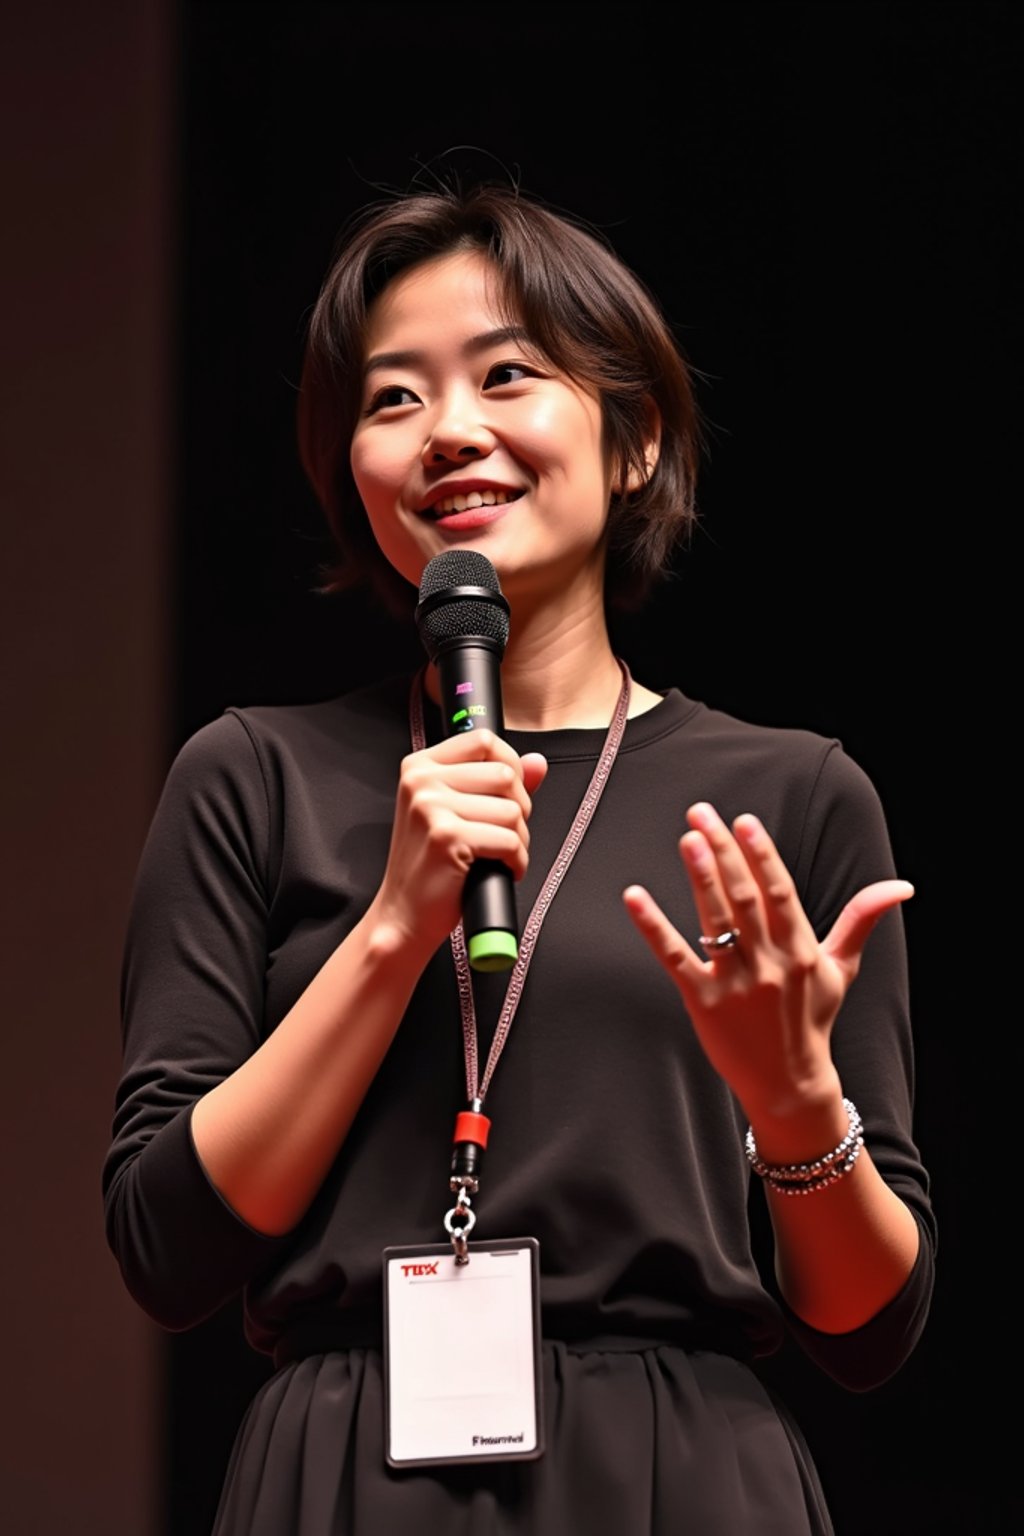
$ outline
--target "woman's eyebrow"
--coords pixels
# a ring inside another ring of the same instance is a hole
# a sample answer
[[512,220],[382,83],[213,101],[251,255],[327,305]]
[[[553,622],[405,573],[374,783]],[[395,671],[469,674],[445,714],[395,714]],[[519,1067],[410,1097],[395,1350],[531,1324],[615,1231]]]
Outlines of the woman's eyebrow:
[[[523,344],[529,342],[526,330],[520,326],[504,326],[484,332],[467,339],[462,351],[469,355],[475,355],[506,343]],[[415,367],[423,364],[426,354],[416,349],[375,352],[367,359],[364,370],[367,374],[375,370],[390,368]]]

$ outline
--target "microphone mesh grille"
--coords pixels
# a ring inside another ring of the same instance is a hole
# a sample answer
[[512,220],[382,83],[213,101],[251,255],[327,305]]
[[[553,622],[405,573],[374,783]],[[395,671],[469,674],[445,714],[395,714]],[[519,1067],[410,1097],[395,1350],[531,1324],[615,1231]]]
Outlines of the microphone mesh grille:
[[[509,615],[501,604],[479,596],[465,597],[454,595],[451,602],[441,603],[418,619],[420,636],[432,660],[438,646],[449,639],[481,636],[493,640],[504,650],[509,634]],[[420,602],[450,588],[469,586],[490,589],[501,599],[500,583],[495,568],[485,556],[473,550],[450,550],[435,556],[424,569],[419,590]]]
[[433,557],[427,564],[422,574],[419,595],[421,601],[448,587],[469,585],[489,588],[497,593],[501,591],[498,577],[495,568],[489,559],[477,551],[464,549],[452,549]]

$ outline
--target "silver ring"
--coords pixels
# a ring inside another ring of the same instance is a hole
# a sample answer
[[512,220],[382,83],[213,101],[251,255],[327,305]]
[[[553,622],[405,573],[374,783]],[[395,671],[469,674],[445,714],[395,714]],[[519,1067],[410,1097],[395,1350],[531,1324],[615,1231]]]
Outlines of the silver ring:
[[739,929],[733,927],[716,936],[700,935],[699,942],[707,955],[711,957],[725,950],[735,947],[740,937]]

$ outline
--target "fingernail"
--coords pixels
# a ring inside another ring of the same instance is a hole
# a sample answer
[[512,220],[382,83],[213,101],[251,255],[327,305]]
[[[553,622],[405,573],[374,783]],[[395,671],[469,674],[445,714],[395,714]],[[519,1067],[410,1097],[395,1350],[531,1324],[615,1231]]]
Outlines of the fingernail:
[[698,802],[690,807],[688,820],[700,828],[719,828],[722,824],[722,820],[712,804],[706,802]]
[[765,834],[763,825],[757,817],[751,813],[743,813],[734,824],[734,830],[748,845],[755,846],[762,841]]
[[704,870],[710,867],[713,862],[711,852],[703,838],[700,834],[692,836],[686,833],[681,841],[681,846],[688,861],[697,869]]

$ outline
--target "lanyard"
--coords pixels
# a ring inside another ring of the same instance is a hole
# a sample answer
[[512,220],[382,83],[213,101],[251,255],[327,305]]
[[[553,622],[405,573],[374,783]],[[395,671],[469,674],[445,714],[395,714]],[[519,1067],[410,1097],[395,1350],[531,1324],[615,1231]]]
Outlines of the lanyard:
[[[470,1199],[479,1189],[479,1175],[491,1120],[482,1113],[483,1103],[510,1031],[543,920],[589,825],[605,787],[625,731],[632,680],[625,662],[617,658],[622,678],[619,695],[598,762],[569,831],[545,879],[525,925],[516,962],[512,969],[483,1075],[479,1076],[477,1029],[472,980],[462,923],[450,934],[462,1023],[468,1108],[457,1116],[450,1188],[457,1197],[455,1206],[445,1216],[445,1226],[452,1238],[457,1263],[468,1263],[467,1239],[476,1219]],[[426,746],[423,709],[423,669],[415,676],[410,694],[410,734],[414,751]]]

